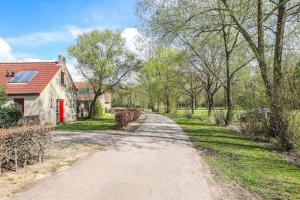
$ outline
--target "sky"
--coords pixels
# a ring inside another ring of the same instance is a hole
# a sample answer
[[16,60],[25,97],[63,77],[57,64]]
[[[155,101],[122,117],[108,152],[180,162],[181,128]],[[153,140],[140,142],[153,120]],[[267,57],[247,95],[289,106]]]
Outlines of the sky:
[[0,61],[28,61],[51,60],[57,60],[58,55],[62,55],[66,56],[69,70],[75,79],[80,78],[72,65],[72,61],[67,52],[67,48],[72,45],[79,34],[96,29],[101,30],[108,29],[122,32],[122,36],[126,39],[126,45],[131,51],[136,51],[135,43],[135,39],[139,33],[135,27],[137,23],[137,19],[135,15],[135,0],[8,0],[0,2]]

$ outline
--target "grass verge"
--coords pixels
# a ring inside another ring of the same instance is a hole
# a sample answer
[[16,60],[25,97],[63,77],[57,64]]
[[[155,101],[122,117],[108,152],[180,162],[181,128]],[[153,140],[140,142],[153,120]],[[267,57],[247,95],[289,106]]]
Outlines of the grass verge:
[[98,119],[92,119],[80,120],[76,122],[68,124],[60,125],[61,126],[56,126],[55,130],[72,131],[82,131],[101,130],[110,130],[115,129],[115,124],[114,115],[109,114],[105,114],[102,118]]
[[207,152],[204,157],[210,165],[217,169],[219,176],[223,178],[228,178],[232,179],[248,190],[256,193],[264,199],[300,199],[300,169],[297,167],[283,160],[279,152],[273,151],[262,144],[257,143],[251,140],[245,138],[226,128],[204,123],[198,119],[188,119],[172,115],[166,115],[178,123],[188,135],[198,148]]

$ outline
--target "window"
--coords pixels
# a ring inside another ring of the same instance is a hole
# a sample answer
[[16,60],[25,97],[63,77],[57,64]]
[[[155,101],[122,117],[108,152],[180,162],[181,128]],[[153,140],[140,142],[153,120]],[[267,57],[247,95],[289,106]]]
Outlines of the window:
[[61,85],[64,86],[65,86],[65,72],[63,71],[61,71]]
[[33,78],[33,77],[37,75],[38,72],[36,71],[20,71],[22,72],[18,72],[9,82],[10,83],[26,83],[30,82]]
[[14,98],[14,103],[17,108],[21,111],[23,116],[24,116],[24,98]]
[[87,88],[80,88],[78,91],[78,93],[82,95],[87,94],[89,94],[89,89]]
[[53,106],[53,100],[54,99],[50,98],[50,107],[52,110]]

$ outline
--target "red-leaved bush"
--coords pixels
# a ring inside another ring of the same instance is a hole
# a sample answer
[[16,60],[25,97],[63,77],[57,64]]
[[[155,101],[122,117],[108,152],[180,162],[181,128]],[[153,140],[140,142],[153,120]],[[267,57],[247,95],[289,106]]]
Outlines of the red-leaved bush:
[[19,167],[22,167],[28,164],[30,164],[37,160],[41,162],[44,158],[46,148],[47,148],[50,141],[50,135],[48,134],[52,127],[39,126],[37,125],[35,126],[27,126],[5,129],[0,129],[0,173],[2,169],[18,171]]
[[137,109],[116,109],[114,110],[115,114],[115,119],[117,129],[118,128],[123,128],[127,126],[128,124],[129,123],[134,121],[138,119],[141,113],[141,111]]

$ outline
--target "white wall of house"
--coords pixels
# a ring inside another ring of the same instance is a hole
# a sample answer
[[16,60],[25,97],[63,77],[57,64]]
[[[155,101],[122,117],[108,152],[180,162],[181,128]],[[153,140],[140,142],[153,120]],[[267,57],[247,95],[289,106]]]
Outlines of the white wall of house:
[[[40,120],[43,125],[47,123],[51,124],[55,124],[57,120],[57,115],[56,111],[57,107],[57,100],[64,100],[64,121],[67,122],[76,121],[76,91],[71,78],[69,74],[63,66],[48,84],[44,90],[39,95],[13,96],[9,96],[9,102],[13,104],[14,98],[24,98],[24,116],[40,116]],[[61,86],[61,78],[62,68],[65,73],[65,86]]]
[[105,109],[106,111],[106,112],[111,108],[111,104],[110,103],[106,103],[105,100],[104,95],[101,95],[101,97],[100,95],[98,99],[99,101]]

